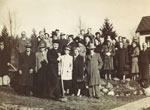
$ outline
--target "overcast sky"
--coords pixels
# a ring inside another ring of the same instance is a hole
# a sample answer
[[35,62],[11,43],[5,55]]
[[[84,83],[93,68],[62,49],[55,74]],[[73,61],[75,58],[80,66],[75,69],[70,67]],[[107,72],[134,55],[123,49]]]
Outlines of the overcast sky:
[[55,29],[57,28],[64,32],[69,34],[74,33],[74,35],[77,31],[77,27],[79,22],[79,16],[80,16],[84,27],[86,28],[90,27],[93,28],[93,32],[98,31],[100,27],[102,27],[105,17],[109,18],[111,23],[113,23],[114,28],[118,34],[119,35],[125,36],[129,38],[131,35],[136,29],[143,15],[144,16],[149,16],[150,14],[150,0],[0,0],[0,24],[2,25],[6,20],[8,14],[8,10],[12,11],[16,14],[18,22],[22,23],[19,29],[19,35],[22,30],[28,31],[26,32],[31,33],[32,28],[34,28],[39,31],[40,30],[44,27],[46,28],[48,32],[50,32]]

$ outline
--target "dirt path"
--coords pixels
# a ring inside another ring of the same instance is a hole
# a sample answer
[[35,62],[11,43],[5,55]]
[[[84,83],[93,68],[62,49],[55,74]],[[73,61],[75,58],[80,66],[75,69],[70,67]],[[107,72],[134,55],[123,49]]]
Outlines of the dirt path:
[[146,98],[141,99],[137,101],[130,103],[127,104],[120,107],[114,108],[116,109],[110,109],[113,110],[142,110],[146,108],[150,107],[150,97],[146,97]]

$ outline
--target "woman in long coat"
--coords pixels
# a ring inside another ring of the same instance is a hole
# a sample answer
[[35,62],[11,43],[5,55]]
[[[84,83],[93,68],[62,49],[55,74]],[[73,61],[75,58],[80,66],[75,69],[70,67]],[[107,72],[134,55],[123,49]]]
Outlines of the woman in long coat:
[[116,51],[115,62],[118,74],[122,76],[123,76],[123,81],[125,81],[126,76],[127,72],[126,71],[128,70],[125,70],[125,66],[127,65],[128,61],[128,56],[127,49],[123,48],[123,44],[121,41],[119,44],[118,50]]
[[139,60],[139,65],[140,75],[141,81],[146,81],[147,82],[149,80],[150,76],[149,71],[150,57],[150,52],[147,48],[147,44],[146,43],[142,43],[144,44],[141,46],[143,46],[143,50],[140,51]]
[[102,60],[100,56],[100,54],[94,52],[95,47],[94,44],[91,43],[89,47],[90,51],[90,54],[86,56],[85,61],[85,67],[87,74],[87,78],[88,76],[87,80],[89,88],[89,95],[90,97],[94,97],[94,93],[95,93],[95,97],[98,98],[100,97],[99,85],[101,84],[100,79],[100,72],[99,74],[101,67],[102,69],[103,64]]
[[29,44],[26,44],[26,51],[22,53],[21,54],[19,58],[19,75],[20,73],[19,78],[19,83],[18,81],[20,88],[21,86],[21,94],[26,95],[30,95],[31,91],[32,91],[33,83],[33,75],[35,68],[35,62],[36,64],[35,59],[35,54],[31,52],[31,44],[27,43]]
[[132,78],[134,81],[137,77],[139,73],[139,67],[138,62],[139,58],[138,60],[140,52],[139,47],[137,47],[137,45],[134,41],[132,44],[133,51],[132,49],[131,59],[131,63],[132,61],[131,68]]
[[103,68],[106,73],[105,74],[105,79],[108,79],[108,76],[111,81],[111,76],[114,69],[114,61],[113,61],[115,54],[115,49],[113,45],[112,44],[110,38],[109,40],[108,38],[107,43],[106,45],[103,45],[101,52],[103,57],[104,57],[103,63],[104,61],[104,67]]

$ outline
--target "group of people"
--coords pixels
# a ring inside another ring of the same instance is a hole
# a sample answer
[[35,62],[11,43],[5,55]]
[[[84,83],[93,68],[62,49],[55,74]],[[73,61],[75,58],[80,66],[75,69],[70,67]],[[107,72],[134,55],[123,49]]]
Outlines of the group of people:
[[[131,43],[124,37],[119,36],[117,40],[115,39],[111,39],[111,36],[101,36],[100,32],[96,32],[94,36],[92,33],[92,29],[88,28],[85,34],[85,30],[81,30],[79,35],[75,36],[71,34],[72,35],[67,35],[61,32],[57,29],[50,35],[44,31],[40,31],[38,37],[34,32],[29,40],[24,31],[21,33],[21,37],[17,39],[17,42],[15,47],[19,54],[18,61],[18,83],[17,81],[18,89],[18,93],[25,95],[33,95],[38,97],[51,98],[61,98],[64,94],[69,95],[77,95],[75,96],[87,95],[90,97],[100,98],[100,92],[101,78],[105,78],[107,80],[111,80],[115,77],[121,78],[121,81],[125,82],[126,77],[130,77],[133,81],[138,79],[148,85],[149,83],[149,72],[150,56],[150,52],[147,48],[147,44],[143,42],[142,50],[140,46],[137,39],[134,39],[132,43]],[[0,40],[0,56],[4,59],[0,59],[0,74],[2,78],[9,71],[5,71],[8,69],[6,66],[9,61],[10,63],[10,55],[8,51],[9,49],[6,49],[7,51],[5,51],[5,47],[4,40]]]

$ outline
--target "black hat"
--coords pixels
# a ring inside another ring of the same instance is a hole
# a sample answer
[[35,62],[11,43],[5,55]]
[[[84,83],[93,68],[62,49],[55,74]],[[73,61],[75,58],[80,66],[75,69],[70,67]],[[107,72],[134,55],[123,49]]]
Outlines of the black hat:
[[30,42],[27,42],[25,46],[27,48],[31,48],[32,47]]
[[55,29],[55,33],[57,31],[59,31],[59,29]]
[[56,34],[56,32],[54,31],[52,31],[52,36],[55,36]]
[[53,40],[53,43],[58,43],[59,45],[59,40]]

